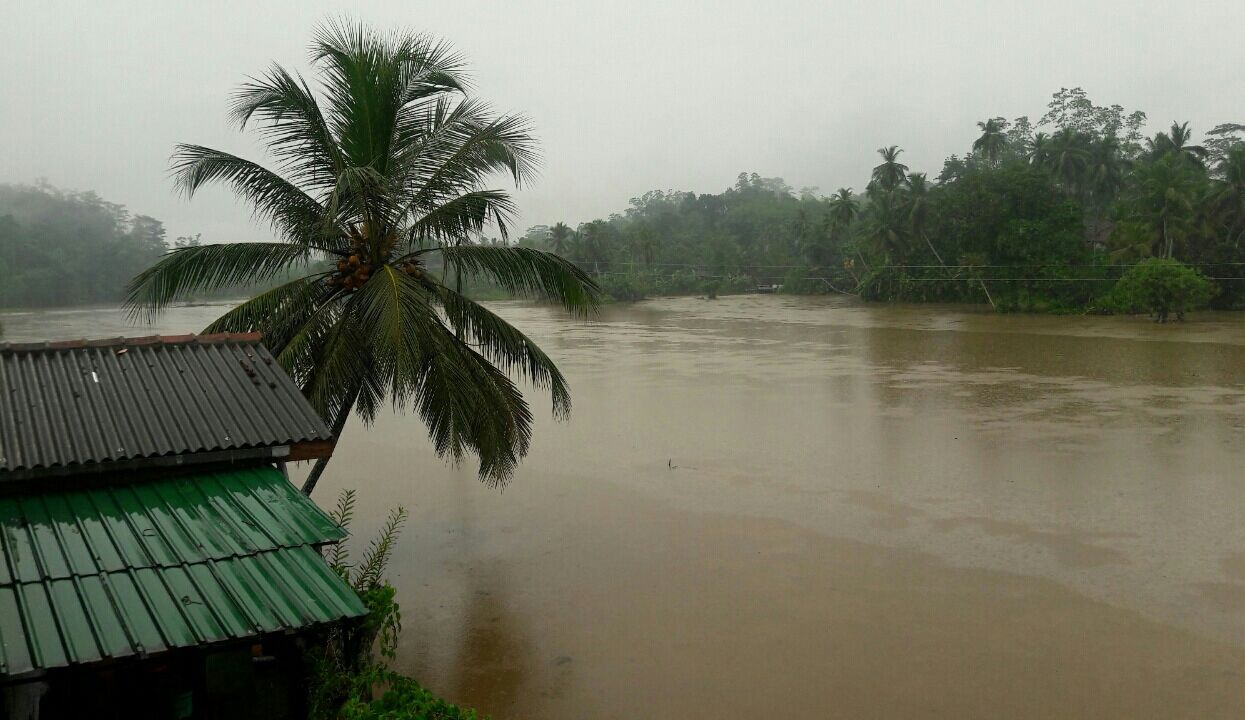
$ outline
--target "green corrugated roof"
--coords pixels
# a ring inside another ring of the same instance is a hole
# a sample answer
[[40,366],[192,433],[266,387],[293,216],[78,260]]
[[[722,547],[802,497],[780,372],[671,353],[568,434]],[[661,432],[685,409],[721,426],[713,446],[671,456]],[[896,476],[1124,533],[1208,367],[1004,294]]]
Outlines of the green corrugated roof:
[[340,540],[345,533],[274,468],[264,467],[151,481],[128,485],[0,497],[0,676],[249,637],[361,616],[365,610],[355,593],[324,563],[315,545]]

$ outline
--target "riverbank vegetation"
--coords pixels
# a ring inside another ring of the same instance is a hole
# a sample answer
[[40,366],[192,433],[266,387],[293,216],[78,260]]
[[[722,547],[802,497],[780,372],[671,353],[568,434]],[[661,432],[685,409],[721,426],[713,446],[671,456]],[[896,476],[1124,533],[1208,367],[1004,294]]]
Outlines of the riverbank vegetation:
[[1213,291],[1189,296],[1187,302],[1239,309],[1245,299],[1245,125],[1218,124],[1197,145],[1187,122],[1144,136],[1145,113],[1094,104],[1080,88],[1056,92],[1041,119],[993,117],[979,122],[965,153],[949,156],[935,175],[908,167],[898,145],[878,149],[879,161],[860,191],[844,187],[825,197],[812,187],[796,191],[781,179],[741,173],[732,187],[717,195],[657,190],[634,199],[625,211],[572,228],[562,223],[530,228],[520,242],[570,256],[616,297],[723,290],[781,283],[787,292],[845,292],[876,300],[988,303],[1006,311],[1125,311],[1141,306],[1121,303],[1113,287],[1138,261],[1157,257],[1182,264],[1209,282]]
[[103,303],[120,301],[129,278],[159,259],[167,248],[163,223],[149,216],[131,214],[124,206],[105,200],[93,192],[67,192],[42,182],[32,185],[0,184],[0,278],[0,307],[24,307]]
[[[405,509],[400,506],[393,509],[378,534],[370,543],[358,562],[353,562],[346,541],[330,546],[325,552],[325,559],[336,573],[358,594],[368,612],[361,623],[333,628],[322,643],[310,650],[307,657],[307,717],[312,720],[482,720],[474,710],[461,708],[434,695],[412,678],[392,670],[388,665],[395,657],[402,624],[395,589],[386,578],[386,572],[396,541],[407,516]],[[349,531],[354,515],[355,491],[347,490],[340,494],[330,516],[341,528]]]

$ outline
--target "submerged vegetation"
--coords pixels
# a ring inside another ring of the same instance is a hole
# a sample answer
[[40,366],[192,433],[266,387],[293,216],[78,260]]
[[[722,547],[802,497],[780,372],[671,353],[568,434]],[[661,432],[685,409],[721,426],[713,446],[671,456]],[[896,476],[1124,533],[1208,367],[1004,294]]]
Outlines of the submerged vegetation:
[[1078,88],[1056,92],[1041,119],[995,117],[977,123],[978,134],[965,155],[951,155],[934,178],[907,166],[900,146],[884,146],[862,192],[843,187],[825,198],[809,187],[796,192],[781,179],[741,173],[733,187],[717,195],[655,190],[632,200],[627,211],[571,229],[564,224],[531,227],[521,242],[570,256],[617,298],[629,299],[648,294],[702,292],[718,283],[741,288],[780,283],[787,292],[844,292],[878,300],[988,303],[1001,309],[1048,311],[1115,311],[1146,306],[1119,302],[1113,286],[1138,261],[1156,257],[1188,265],[1213,284],[1214,292],[1189,294],[1186,310],[1208,302],[1219,308],[1240,308],[1245,298],[1245,125],[1222,124],[1209,131],[1201,144],[1194,144],[1189,123],[1177,123],[1147,139],[1143,134],[1145,113],[1096,105]]

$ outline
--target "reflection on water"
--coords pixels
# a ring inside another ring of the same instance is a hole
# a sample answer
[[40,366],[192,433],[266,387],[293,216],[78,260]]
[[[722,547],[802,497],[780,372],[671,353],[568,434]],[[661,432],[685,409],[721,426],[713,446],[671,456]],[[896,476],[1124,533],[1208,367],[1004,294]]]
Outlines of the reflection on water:
[[[531,455],[505,492],[476,484],[471,467],[449,468],[434,458],[415,417],[384,416],[371,429],[350,426],[317,496],[326,505],[341,486],[361,489],[360,535],[378,525],[389,505],[406,504],[413,514],[392,566],[404,613],[401,663],[432,688],[503,718],[668,717],[803,715],[818,717],[1233,717],[1245,699],[1245,325],[1237,315],[1202,315],[1181,326],[1127,318],[1000,316],[955,308],[856,305],[842,300],[747,296],[710,301],[688,298],[607,307],[593,324],[567,320],[553,310],[509,302],[495,307],[546,347],[571,379],[576,407],[570,423],[540,420]],[[114,310],[4,315],[9,339],[135,333]],[[162,332],[198,330],[222,309],[182,308],[160,319]]]

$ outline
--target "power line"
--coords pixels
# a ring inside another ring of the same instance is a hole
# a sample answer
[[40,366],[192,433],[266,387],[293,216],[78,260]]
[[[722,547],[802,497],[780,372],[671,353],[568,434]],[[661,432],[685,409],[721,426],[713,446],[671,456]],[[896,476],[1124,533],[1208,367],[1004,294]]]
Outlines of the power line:
[[[969,264],[939,265],[919,264],[879,265],[870,269],[882,270],[911,269],[1036,269],[1107,268],[1125,270],[1133,266],[1124,264],[1095,263],[1091,264]],[[646,263],[634,261],[600,261],[565,258],[570,262],[582,265],[601,264],[611,266],[623,265],[630,267],[639,265],[646,267],[680,267],[698,269],[711,267],[710,265],[691,263]],[[1226,262],[1184,263],[1188,267],[1245,267],[1245,262]],[[773,265],[746,265],[750,269],[807,269],[809,265],[783,264]]]

